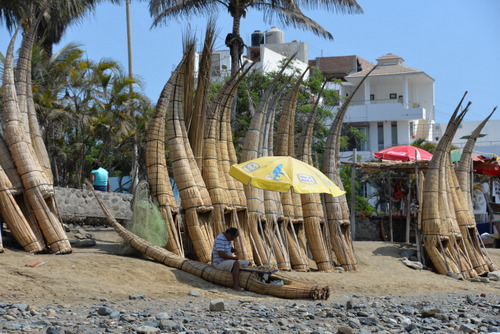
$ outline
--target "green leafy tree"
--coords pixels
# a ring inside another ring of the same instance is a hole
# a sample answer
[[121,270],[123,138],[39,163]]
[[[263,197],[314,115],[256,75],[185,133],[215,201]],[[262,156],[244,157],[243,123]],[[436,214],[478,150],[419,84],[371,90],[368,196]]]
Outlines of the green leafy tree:
[[282,26],[287,27],[299,28],[311,31],[317,35],[333,40],[333,36],[320,25],[302,12],[301,8],[310,9],[322,9],[330,12],[351,13],[362,13],[362,9],[355,0],[298,1],[288,0],[275,1],[231,0],[216,1],[206,0],[186,0],[182,1],[172,0],[149,0],[149,5],[150,13],[153,19],[153,27],[166,22],[169,18],[176,17],[190,18],[194,15],[212,15],[218,12],[222,8],[226,9],[233,19],[232,28],[232,32],[227,35],[225,42],[230,49],[231,59],[231,69],[234,74],[240,67],[239,61],[245,45],[240,34],[240,29],[241,19],[245,17],[248,10],[253,9],[263,12],[264,22],[271,23],[274,18],[278,19]]
[[111,59],[94,62],[83,59],[83,52],[77,45],[69,44],[50,58],[44,57],[41,48],[34,48],[33,66],[34,98],[40,123],[50,155],[56,184],[79,187],[88,173],[91,161],[98,159],[116,176],[124,175],[131,168],[131,164],[135,158],[132,137],[137,136],[142,144],[139,149],[143,155],[145,127],[152,108],[148,99],[137,90],[130,90],[131,84],[141,87],[141,83],[127,77],[119,64]]
[[433,154],[434,154],[436,149],[437,145],[436,143],[430,142],[423,138],[417,138],[411,145],[425,150]]

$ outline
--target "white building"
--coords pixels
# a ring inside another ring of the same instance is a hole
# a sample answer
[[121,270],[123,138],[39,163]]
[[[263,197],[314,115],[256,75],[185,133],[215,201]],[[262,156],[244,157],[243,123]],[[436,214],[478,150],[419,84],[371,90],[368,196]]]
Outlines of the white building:
[[[474,147],[473,151],[478,154],[485,153],[492,153],[500,156],[500,130],[500,120],[490,120],[485,125]],[[465,145],[469,136],[477,127],[482,121],[463,121],[453,139],[452,145],[457,148],[463,148]],[[435,135],[434,140],[438,141],[444,133],[447,123],[439,123],[435,125]]]
[[[389,53],[386,55],[376,59],[378,67],[373,71],[353,97],[344,119],[345,127],[356,127],[366,135],[368,141],[355,144],[358,153],[364,161],[373,159],[373,153],[390,146],[411,144],[416,138],[423,138],[429,141],[433,140],[434,110],[434,79],[422,71],[402,65],[404,61],[401,57]],[[340,96],[350,96],[357,85],[370,70],[366,65],[364,69],[343,77],[346,82],[341,85]],[[351,151],[345,152],[344,156],[351,156]]]
[[[293,56],[295,57],[288,69],[285,70],[285,74],[292,74],[296,69],[301,73],[306,70],[308,61],[308,48],[306,43],[294,41],[287,43],[284,40],[284,32],[274,26],[265,32],[256,30],[252,35],[251,46],[247,47],[247,56],[241,60],[242,64],[246,61],[257,62],[252,69],[264,73],[268,73],[280,70],[280,65],[289,58]],[[216,81],[223,80],[231,74],[231,61],[229,49],[213,51],[212,58],[211,76]],[[307,78],[308,74],[304,77]]]

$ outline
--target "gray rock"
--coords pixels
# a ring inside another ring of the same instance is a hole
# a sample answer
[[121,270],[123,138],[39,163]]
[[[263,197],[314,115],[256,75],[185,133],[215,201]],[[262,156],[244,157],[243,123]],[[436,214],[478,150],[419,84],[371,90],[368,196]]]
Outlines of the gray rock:
[[475,333],[475,328],[469,325],[465,324],[461,324],[458,330],[463,333]]
[[135,329],[135,330],[137,334],[152,334],[159,333],[160,331],[160,329],[158,328],[147,326],[141,326]]
[[223,311],[225,310],[225,306],[224,301],[223,299],[214,299],[210,301],[209,308],[210,311]]
[[493,281],[500,281],[500,270],[496,270],[496,271],[489,272],[487,275],[488,278]]
[[251,331],[249,331],[245,329],[241,328],[225,328],[222,333],[225,334],[245,334],[254,333]]
[[437,308],[424,308],[421,312],[421,316],[425,318],[428,317],[432,317],[436,315],[437,313],[441,313],[441,309]]
[[161,313],[156,314],[155,318],[158,320],[167,319],[171,318],[170,317],[169,314],[165,312],[161,312]]
[[191,296],[198,297],[202,296],[201,295],[201,293],[197,291],[193,290],[191,290],[191,292],[190,290],[188,294]]
[[110,319],[119,319],[121,315],[122,314],[118,311],[116,311],[112,312],[109,316],[110,316]]
[[54,327],[52,326],[51,326],[47,328],[46,333],[47,334],[60,334],[60,331]]
[[408,258],[404,257],[399,260],[408,267],[417,270],[422,270],[423,268],[423,264],[417,261],[410,261]]
[[339,334],[355,334],[357,333],[355,329],[346,326],[340,325],[336,327]]
[[107,307],[99,307],[97,311],[98,314],[102,316],[106,316],[111,315],[112,312],[113,314],[113,310],[111,308]]
[[141,300],[145,299],[145,295],[143,294],[132,294],[134,295],[129,295],[129,299],[132,300]]
[[96,241],[93,239],[85,239],[83,240],[78,240],[74,242],[70,242],[73,247],[77,248],[81,248],[92,247],[96,245]]

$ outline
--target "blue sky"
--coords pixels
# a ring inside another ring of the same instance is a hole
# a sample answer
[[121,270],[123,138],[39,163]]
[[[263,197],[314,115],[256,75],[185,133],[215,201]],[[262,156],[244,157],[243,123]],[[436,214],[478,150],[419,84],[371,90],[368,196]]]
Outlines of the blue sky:
[[[255,30],[264,31],[276,25],[285,32],[285,42],[295,40],[308,43],[310,59],[321,56],[357,55],[374,63],[376,58],[391,53],[401,56],[405,61],[404,65],[423,71],[435,79],[436,122],[447,122],[453,110],[464,92],[469,91],[467,99],[473,102],[466,120],[483,120],[494,106],[500,105],[500,37],[500,0],[422,0],[418,1],[398,0],[357,0],[364,10],[364,14],[346,15],[313,11],[305,12],[312,18],[333,34],[335,39],[331,41],[320,38],[310,32],[282,27],[275,23],[263,23],[261,12],[251,11],[242,22],[241,33],[246,44],[250,44],[251,33]],[[166,26],[150,29],[151,22],[146,3],[132,0],[131,11],[132,18],[133,58],[134,73],[144,81],[146,94],[155,103],[162,88],[182,56],[182,37],[189,27],[201,41],[206,25],[206,18],[198,17],[188,20],[172,20]],[[110,58],[118,61],[127,69],[127,50],[125,16],[125,5],[102,4],[98,7],[96,13],[68,30],[61,45],[71,41],[80,43],[90,59],[95,60]],[[214,49],[225,49],[224,38],[231,29],[231,19],[222,8],[217,17],[218,36]],[[4,54],[10,36],[2,26],[0,30],[0,49]],[[492,118],[500,119],[500,111]]]

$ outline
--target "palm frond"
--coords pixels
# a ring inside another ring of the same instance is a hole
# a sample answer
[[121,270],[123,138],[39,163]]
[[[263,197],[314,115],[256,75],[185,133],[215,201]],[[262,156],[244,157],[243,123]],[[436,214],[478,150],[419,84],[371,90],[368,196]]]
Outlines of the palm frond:
[[333,40],[333,35],[321,26],[321,25],[305,15],[295,3],[289,3],[285,6],[280,6],[275,4],[271,5],[267,4],[258,4],[253,7],[263,12],[263,20],[267,23],[272,23],[274,18],[278,19],[279,24],[284,26],[311,31],[317,35],[328,39]]
[[162,24],[166,24],[166,21],[171,17],[189,17],[193,15],[205,15],[209,16],[217,12],[218,7],[225,4],[220,2],[207,0],[186,0],[182,1],[170,0],[151,0],[149,3],[150,16],[154,19],[151,27],[156,27]]

